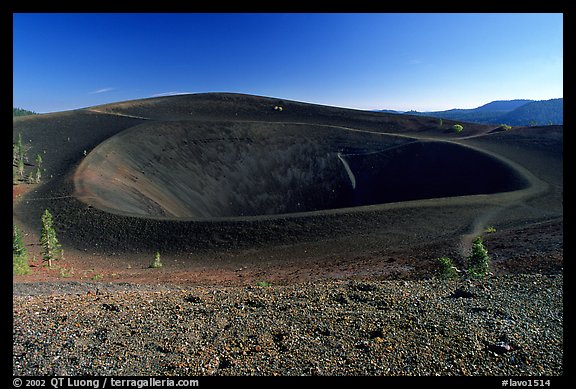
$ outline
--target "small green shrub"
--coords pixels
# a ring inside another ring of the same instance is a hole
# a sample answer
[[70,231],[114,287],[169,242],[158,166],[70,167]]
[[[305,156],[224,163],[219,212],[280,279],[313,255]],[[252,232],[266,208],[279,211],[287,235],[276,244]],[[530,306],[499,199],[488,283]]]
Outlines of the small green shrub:
[[485,232],[488,233],[495,233],[497,231],[495,227],[493,226],[488,226],[487,228],[486,226]]
[[22,240],[21,232],[16,225],[13,225],[13,275],[24,275],[30,272],[27,256],[26,250]]
[[436,262],[438,266],[438,274],[439,278],[447,280],[454,279],[458,278],[458,272],[451,258],[446,257],[436,258]]
[[36,182],[33,172],[29,172],[28,177],[27,175],[26,183],[31,184],[35,184]]
[[149,264],[149,268],[159,268],[163,267],[163,264],[161,262],[160,257],[160,253],[156,251],[154,259],[150,265]]
[[28,262],[25,256],[19,256],[13,255],[13,275],[25,275],[30,273],[30,270]]
[[502,130],[508,131],[512,129],[512,126],[505,124],[500,124],[499,128],[504,129]]
[[463,131],[463,126],[459,124],[456,124],[452,126],[452,127],[456,133],[459,133]]
[[489,260],[490,260],[487,249],[484,247],[482,239],[479,235],[473,242],[472,246],[471,253],[467,259],[467,273],[470,277],[475,278],[483,278],[487,276],[489,271]]
[[268,282],[264,281],[260,281],[256,283],[256,286],[263,287],[267,287],[272,285]]
[[59,277],[64,278],[68,278],[72,277],[75,273],[75,269],[72,267],[68,269],[64,268],[66,267],[61,267],[59,270]]

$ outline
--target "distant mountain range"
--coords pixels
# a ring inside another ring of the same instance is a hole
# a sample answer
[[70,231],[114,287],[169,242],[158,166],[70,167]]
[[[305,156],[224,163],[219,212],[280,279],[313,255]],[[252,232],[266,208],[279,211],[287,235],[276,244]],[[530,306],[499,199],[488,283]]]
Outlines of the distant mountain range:
[[505,124],[515,126],[538,125],[563,124],[563,98],[548,100],[539,101],[522,99],[512,100],[503,100],[493,101],[482,106],[472,109],[453,109],[442,111],[422,112],[410,111],[376,110],[381,112],[436,117],[445,119],[487,124]]

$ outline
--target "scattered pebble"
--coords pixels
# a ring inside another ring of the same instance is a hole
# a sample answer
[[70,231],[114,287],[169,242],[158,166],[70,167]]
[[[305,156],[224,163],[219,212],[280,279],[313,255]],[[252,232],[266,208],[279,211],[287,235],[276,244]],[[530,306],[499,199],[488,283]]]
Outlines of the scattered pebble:
[[[484,281],[471,284],[463,281],[369,281],[347,280],[265,287],[181,287],[98,284],[99,294],[80,292],[80,286],[74,283],[41,293],[33,293],[33,286],[14,286],[13,307],[13,375],[379,375],[465,375],[534,376],[563,375],[563,275],[508,275],[491,277]],[[457,290],[468,291],[475,298],[452,298]]]

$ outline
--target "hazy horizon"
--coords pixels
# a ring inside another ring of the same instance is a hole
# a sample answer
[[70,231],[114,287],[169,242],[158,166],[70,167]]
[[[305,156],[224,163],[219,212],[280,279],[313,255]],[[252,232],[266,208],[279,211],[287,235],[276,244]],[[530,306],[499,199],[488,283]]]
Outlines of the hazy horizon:
[[186,93],[231,92],[281,98],[311,103],[366,110],[416,110],[422,112],[475,108],[496,100],[546,100],[563,97],[563,14],[512,14],[279,14],[13,14],[13,106],[41,113],[68,110],[121,101]]

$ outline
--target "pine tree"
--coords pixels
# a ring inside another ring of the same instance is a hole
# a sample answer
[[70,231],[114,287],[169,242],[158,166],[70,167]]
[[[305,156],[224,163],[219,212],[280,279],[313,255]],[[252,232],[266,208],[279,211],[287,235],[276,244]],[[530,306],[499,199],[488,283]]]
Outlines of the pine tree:
[[22,236],[20,231],[16,225],[13,225],[13,275],[21,275],[30,273],[29,267],[27,259],[27,255],[25,247],[22,241]]
[[155,257],[153,261],[149,266],[151,268],[160,268],[164,265],[161,262],[160,258],[160,254],[161,253],[157,252],[155,253]]
[[41,167],[43,160],[41,155],[39,153],[36,157],[36,161],[35,178],[35,183],[39,183],[41,178],[41,171],[42,171]]
[[23,159],[19,159],[18,162],[18,173],[21,179],[25,178],[24,177],[24,170],[25,166],[24,161]]
[[18,227],[14,224],[13,227],[13,255],[17,256],[21,256],[26,255],[26,250],[24,245],[22,241],[22,236],[20,231]]
[[23,144],[22,139],[21,133],[19,133],[17,142],[13,146],[13,164],[16,163],[17,167],[18,174],[22,180],[24,179],[25,167],[25,162],[28,158],[27,157],[27,152],[28,148]]
[[438,267],[438,274],[441,279],[446,279],[446,280],[458,278],[458,271],[451,258],[446,257],[436,258],[436,262]]
[[61,246],[57,239],[56,232],[53,226],[53,221],[51,213],[46,209],[42,217],[42,228],[41,232],[40,243],[42,247],[43,260],[48,262],[49,267],[52,267],[52,260],[56,260],[63,259],[63,251]]
[[23,162],[28,160],[27,153],[29,147],[25,146],[22,141],[22,137],[21,133],[19,133],[17,145],[17,153],[18,159],[23,161]]
[[13,143],[13,165],[17,164],[18,158],[18,147],[17,143]]
[[489,258],[487,249],[484,247],[482,239],[479,235],[473,242],[470,256],[468,258],[468,273],[471,277],[476,278],[483,278],[488,274],[489,270]]

